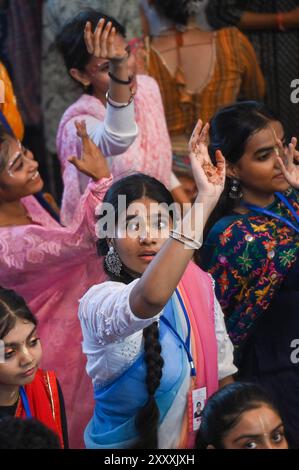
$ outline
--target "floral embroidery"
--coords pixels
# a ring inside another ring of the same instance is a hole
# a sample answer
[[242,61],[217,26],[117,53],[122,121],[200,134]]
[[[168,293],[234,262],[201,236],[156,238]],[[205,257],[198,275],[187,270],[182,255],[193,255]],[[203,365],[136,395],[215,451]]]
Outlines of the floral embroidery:
[[[247,216],[235,214],[235,218],[230,218],[229,226],[226,218],[222,219],[211,230],[203,247],[202,254],[204,265],[214,277],[216,285],[216,294],[225,314],[228,332],[237,350],[239,345],[245,341],[259,316],[267,309],[280,285],[297,258],[299,246],[299,236],[292,229],[276,219],[266,216],[249,213]],[[293,216],[283,203],[277,200],[270,209],[293,221]],[[299,214],[299,206],[298,193],[294,190],[289,193],[288,199]]]
[[245,254],[237,258],[238,264],[239,262],[243,269],[243,270],[248,271],[252,268],[253,264],[252,265],[252,261],[249,257],[248,253],[245,253]]
[[297,250],[295,249],[291,249],[287,251],[286,251],[281,254],[279,258],[280,258],[282,265],[289,267],[290,267],[295,260],[296,258],[296,254],[295,254]]

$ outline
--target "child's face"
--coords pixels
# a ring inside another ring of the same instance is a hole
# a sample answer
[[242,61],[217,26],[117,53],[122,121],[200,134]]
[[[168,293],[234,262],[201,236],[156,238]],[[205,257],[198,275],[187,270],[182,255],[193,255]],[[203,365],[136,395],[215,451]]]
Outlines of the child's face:
[[16,324],[2,340],[4,341],[5,355],[5,362],[0,364],[0,385],[13,385],[20,386],[28,384],[32,382],[35,376],[42,354],[40,342],[36,332],[36,326],[32,323],[21,319],[17,319]]

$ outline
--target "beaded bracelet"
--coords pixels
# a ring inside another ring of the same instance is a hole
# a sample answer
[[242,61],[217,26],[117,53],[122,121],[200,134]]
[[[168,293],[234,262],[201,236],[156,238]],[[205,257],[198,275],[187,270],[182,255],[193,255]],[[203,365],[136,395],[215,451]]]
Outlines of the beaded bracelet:
[[106,95],[105,95],[107,103],[111,106],[118,109],[121,108],[127,107],[133,101],[135,94],[133,93],[131,93],[130,97],[127,103],[122,103],[116,104],[116,102],[112,100],[112,99],[109,94],[109,91],[107,91]]

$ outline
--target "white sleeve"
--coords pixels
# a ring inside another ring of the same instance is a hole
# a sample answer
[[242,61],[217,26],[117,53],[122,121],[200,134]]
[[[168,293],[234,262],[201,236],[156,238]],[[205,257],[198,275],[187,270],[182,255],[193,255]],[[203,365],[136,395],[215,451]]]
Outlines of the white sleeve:
[[96,338],[98,344],[103,345],[116,342],[120,342],[125,338],[140,330],[142,330],[154,322],[158,320],[162,312],[152,318],[146,319],[141,319],[135,316],[131,310],[129,302],[129,296],[134,286],[138,283],[139,278],[127,285],[119,282],[108,281],[98,285],[93,286],[84,296],[80,301],[79,308],[79,317],[81,324],[83,337],[85,332],[90,336],[91,335]]
[[236,373],[238,369],[233,362],[233,345],[227,333],[227,332],[224,320],[224,316],[220,305],[218,301],[214,295],[215,315],[215,330],[217,342],[218,350],[218,380],[221,380],[228,376],[232,375]]
[[102,122],[91,116],[87,116],[85,118],[88,134],[98,147],[99,146],[105,156],[111,156],[118,155],[126,151],[134,141],[138,133],[138,127],[135,121],[134,112],[134,102],[123,108],[115,108],[107,104],[104,121]]

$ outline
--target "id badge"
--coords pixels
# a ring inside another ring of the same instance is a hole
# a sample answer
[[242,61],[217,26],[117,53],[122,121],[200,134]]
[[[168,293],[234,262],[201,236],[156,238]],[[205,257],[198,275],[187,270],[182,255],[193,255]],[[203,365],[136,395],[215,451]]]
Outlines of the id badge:
[[192,390],[189,394],[189,425],[192,431],[196,431],[200,428],[201,419],[200,414],[204,407],[207,397],[207,391],[206,387],[196,389]]

